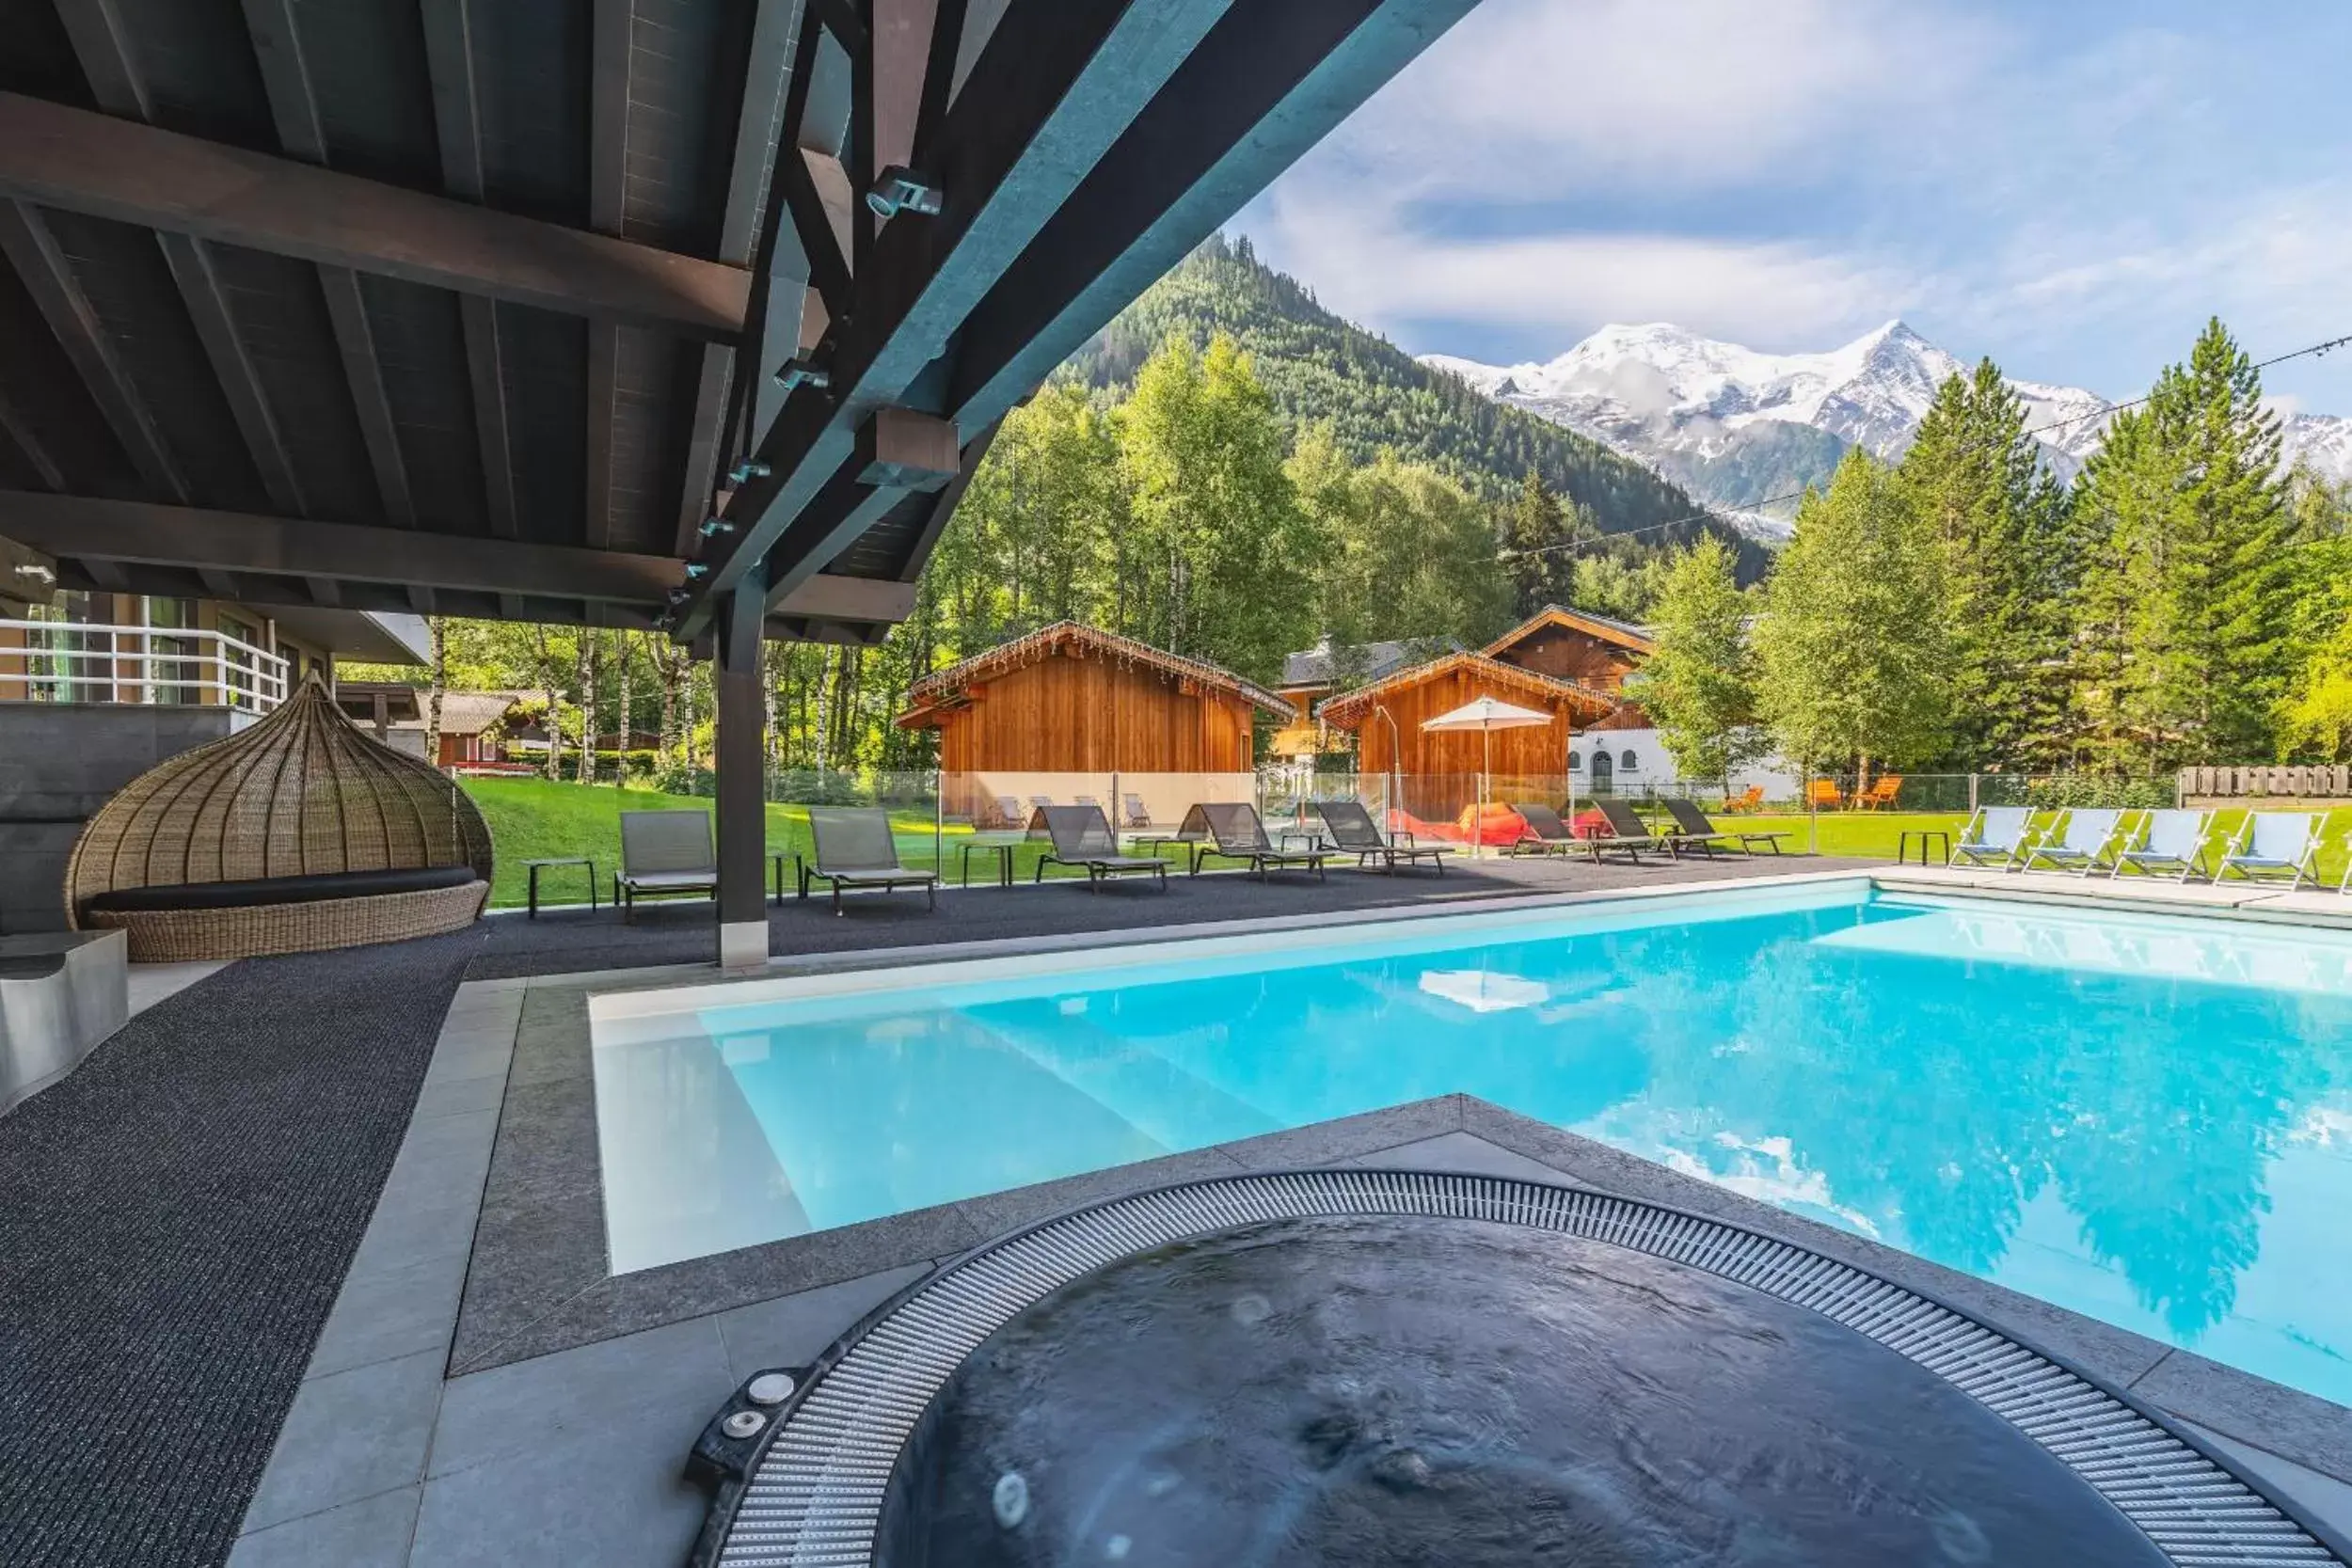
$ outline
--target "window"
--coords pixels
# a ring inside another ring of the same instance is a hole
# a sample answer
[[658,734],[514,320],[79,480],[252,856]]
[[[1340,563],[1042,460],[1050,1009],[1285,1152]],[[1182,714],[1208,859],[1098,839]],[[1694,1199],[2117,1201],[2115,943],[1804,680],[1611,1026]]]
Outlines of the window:
[[1581,752],[1573,750],[1568,752],[1567,759],[1567,768],[1570,772],[1581,772],[1583,767]]
[[1619,770],[1626,772],[1638,771],[1639,762],[1636,752],[1629,750],[1623,752],[1619,761]]

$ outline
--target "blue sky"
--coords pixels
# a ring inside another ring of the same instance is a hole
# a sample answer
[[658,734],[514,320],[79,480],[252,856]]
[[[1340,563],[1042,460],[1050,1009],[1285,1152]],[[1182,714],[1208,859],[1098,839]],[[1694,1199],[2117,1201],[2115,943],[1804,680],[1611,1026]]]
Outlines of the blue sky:
[[[1487,0],[1235,220],[1268,261],[1301,277],[1331,307],[1409,347],[1503,362],[1551,357],[1603,323],[1663,320],[1771,352],[1829,348],[1897,316],[1963,359],[1990,353],[2010,375],[2133,396],[2217,312],[2256,357],[2352,332],[2352,0],[1956,2],[1943,0]],[[2352,348],[2268,372],[2265,386],[2288,407],[2352,415]]]

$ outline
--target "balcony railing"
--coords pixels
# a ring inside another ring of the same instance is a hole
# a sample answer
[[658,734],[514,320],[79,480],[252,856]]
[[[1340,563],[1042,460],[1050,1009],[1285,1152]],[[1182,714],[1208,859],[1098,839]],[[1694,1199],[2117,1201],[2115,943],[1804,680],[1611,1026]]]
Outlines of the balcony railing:
[[222,705],[252,715],[267,713],[286,699],[288,659],[220,631],[69,622],[0,619],[0,698],[64,703]]

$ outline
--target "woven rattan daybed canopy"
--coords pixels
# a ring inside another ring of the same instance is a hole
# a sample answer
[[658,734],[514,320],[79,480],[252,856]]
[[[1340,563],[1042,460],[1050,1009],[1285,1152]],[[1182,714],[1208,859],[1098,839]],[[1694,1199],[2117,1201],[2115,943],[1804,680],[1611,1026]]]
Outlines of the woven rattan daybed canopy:
[[87,822],[73,849],[66,878],[67,915],[73,926],[126,928],[135,961],[169,961],[307,951],[426,935],[461,927],[476,919],[487,895],[493,863],[489,830],[470,800],[428,764],[374,742],[342,713],[315,676],[272,715],[240,733],[169,759],[128,784]]

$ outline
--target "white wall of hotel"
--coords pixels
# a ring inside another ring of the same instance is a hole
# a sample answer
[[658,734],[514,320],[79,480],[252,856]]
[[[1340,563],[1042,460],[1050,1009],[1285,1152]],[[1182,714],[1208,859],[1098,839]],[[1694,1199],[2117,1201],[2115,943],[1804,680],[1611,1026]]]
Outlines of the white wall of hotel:
[[[1594,794],[1604,786],[1613,793],[1639,795],[1645,789],[1667,789],[1675,784],[1679,773],[1657,728],[1579,731],[1570,741],[1569,777],[1576,795]],[[1768,800],[1793,799],[1803,790],[1799,773],[1775,755],[1734,771],[1727,786],[1734,796],[1755,786],[1761,786]],[[1598,753],[1606,753],[1606,768],[1599,765]]]

